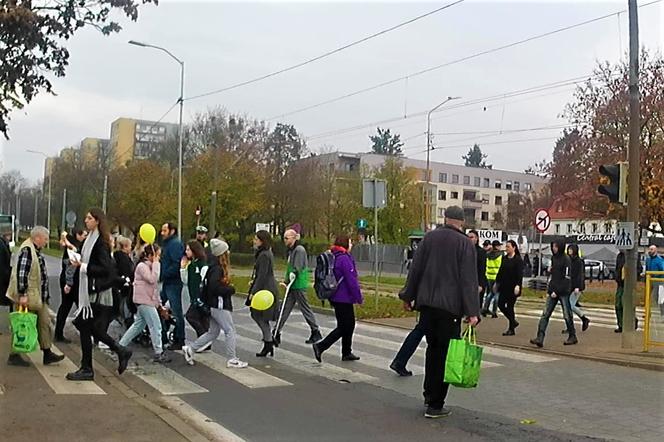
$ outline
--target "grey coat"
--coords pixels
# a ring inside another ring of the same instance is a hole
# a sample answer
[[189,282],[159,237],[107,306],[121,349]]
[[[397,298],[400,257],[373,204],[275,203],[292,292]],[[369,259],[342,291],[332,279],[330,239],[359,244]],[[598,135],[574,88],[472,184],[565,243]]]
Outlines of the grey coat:
[[250,296],[262,290],[268,290],[274,295],[275,301],[272,306],[267,310],[259,312],[252,310],[252,314],[260,313],[261,316],[272,319],[276,316],[277,308],[279,301],[279,290],[277,282],[274,275],[274,256],[272,251],[268,249],[262,249],[257,254],[253,274],[253,281],[249,291]]

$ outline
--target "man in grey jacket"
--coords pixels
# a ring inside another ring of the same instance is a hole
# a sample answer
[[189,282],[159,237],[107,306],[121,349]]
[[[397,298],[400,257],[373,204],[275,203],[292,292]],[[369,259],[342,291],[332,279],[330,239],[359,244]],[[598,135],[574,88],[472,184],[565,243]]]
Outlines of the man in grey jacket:
[[457,206],[451,206],[445,210],[445,225],[426,234],[415,255],[405,288],[399,295],[404,302],[404,307],[408,310],[416,309],[420,311],[420,322],[424,330],[427,342],[424,388],[425,401],[428,406],[424,417],[431,418],[445,417],[451,413],[444,406],[449,386],[444,380],[445,362],[450,339],[459,338],[461,321],[464,316],[472,327],[479,322],[480,305],[477,294],[478,284],[475,247],[467,236],[463,233],[464,217],[463,209]]

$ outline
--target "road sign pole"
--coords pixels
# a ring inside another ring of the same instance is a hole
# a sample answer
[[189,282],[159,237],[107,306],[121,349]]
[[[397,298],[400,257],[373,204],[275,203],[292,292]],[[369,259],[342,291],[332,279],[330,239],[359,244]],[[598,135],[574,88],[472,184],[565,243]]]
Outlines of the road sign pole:
[[543,234],[544,233],[540,232],[539,239],[539,247],[538,272],[538,277],[542,275],[542,262],[543,258],[542,247],[542,240]]
[[378,285],[379,281],[378,270],[378,212],[377,189],[377,181],[375,178],[373,181],[374,186],[373,187],[374,213],[374,254],[375,288],[375,307],[377,312],[378,304]]

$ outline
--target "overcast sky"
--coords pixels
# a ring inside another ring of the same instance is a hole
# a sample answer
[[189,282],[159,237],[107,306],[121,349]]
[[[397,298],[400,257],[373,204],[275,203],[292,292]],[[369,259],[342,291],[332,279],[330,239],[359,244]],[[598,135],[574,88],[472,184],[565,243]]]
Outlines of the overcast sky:
[[[33,181],[43,176],[43,160],[24,149],[37,149],[54,156],[64,146],[78,144],[84,137],[109,137],[111,121],[121,116],[157,120],[178,98],[179,72],[177,64],[163,53],[126,44],[130,38],[163,46],[186,61],[186,98],[256,77],[308,59],[452,2],[264,2],[202,2],[161,0],[159,6],[142,7],[138,23],[125,23],[123,32],[106,38],[91,30],[82,32],[68,43],[72,58],[65,78],[53,80],[57,96],[42,95],[21,111],[12,113],[9,141],[0,146],[3,170],[16,169]],[[206,108],[221,105],[230,111],[266,119],[522,39],[625,9],[628,1],[544,2],[468,1],[304,67],[248,86],[185,103],[185,122]],[[628,49],[627,13],[456,64],[315,109],[285,117],[282,121],[294,124],[314,151],[324,147],[351,152],[368,151],[375,126],[341,134],[334,131],[400,117],[400,120],[381,125],[401,134],[408,157],[425,158],[426,117],[409,115],[426,112],[448,96],[462,96],[450,105],[589,75],[598,60],[618,61]],[[434,144],[446,148],[433,151],[431,160],[458,163],[474,141],[480,143],[495,168],[521,171],[538,160],[549,158],[559,129],[523,132],[508,131],[566,124],[559,116],[572,97],[573,85],[532,94],[445,110],[433,115]],[[653,50],[662,50],[664,12],[661,3],[639,8],[641,45]],[[176,108],[163,121],[177,122]],[[503,130],[502,134],[470,134],[466,133]]]

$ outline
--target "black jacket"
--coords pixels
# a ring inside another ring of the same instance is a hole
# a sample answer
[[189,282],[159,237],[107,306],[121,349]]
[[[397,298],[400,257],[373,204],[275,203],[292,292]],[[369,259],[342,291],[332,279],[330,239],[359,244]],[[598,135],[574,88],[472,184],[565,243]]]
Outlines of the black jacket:
[[231,285],[222,284],[223,270],[215,259],[210,265],[206,274],[201,293],[201,297],[207,306],[214,308],[219,308],[219,298],[223,298],[223,310],[233,311],[232,296],[235,292],[235,288]]
[[117,275],[115,263],[111,255],[110,249],[100,236],[95,243],[91,252],[89,263],[87,265],[88,293],[98,293],[122,285]]
[[475,248],[469,238],[462,232],[452,226],[441,226],[426,234],[415,253],[412,265],[408,275],[405,288],[398,296],[406,302],[415,302],[415,308],[430,307],[446,311],[456,317],[469,316],[478,316],[480,309],[478,293],[477,259]]
[[584,260],[577,256],[573,256],[571,259],[571,290],[579,289],[581,292],[585,290],[585,265]]
[[552,251],[553,249],[553,244],[558,244],[558,253],[553,254],[551,267],[552,267],[550,280],[548,286],[548,293],[550,294],[554,292],[560,296],[570,295],[571,291],[571,261],[569,257],[565,252],[565,243],[557,241],[552,244]]
[[479,286],[486,288],[487,284],[486,273],[486,257],[487,255],[485,250],[478,244],[475,248],[477,256],[477,269]]
[[120,293],[124,296],[129,296],[132,291],[134,275],[134,264],[130,256],[125,253],[121,251],[115,251],[113,256],[116,266],[117,273],[119,277],[124,278],[129,278],[131,284],[123,285],[120,289]]
[[8,289],[11,275],[11,252],[8,244],[3,237],[0,237],[0,305],[11,305],[11,302],[5,295]]
[[516,286],[523,288],[523,274],[524,264],[520,255],[516,255],[512,258],[508,258],[505,254],[502,259],[500,268],[495,282],[497,286],[497,291],[501,296],[515,297],[514,290]]

